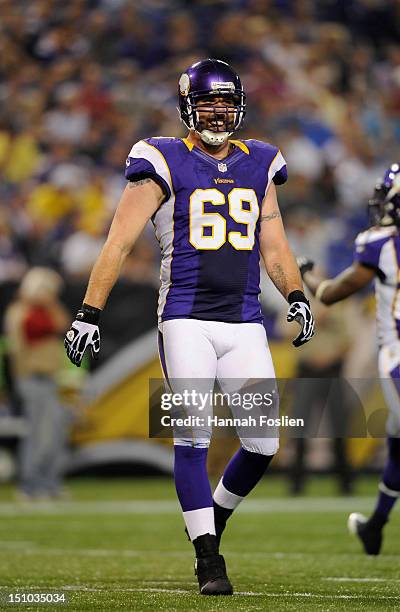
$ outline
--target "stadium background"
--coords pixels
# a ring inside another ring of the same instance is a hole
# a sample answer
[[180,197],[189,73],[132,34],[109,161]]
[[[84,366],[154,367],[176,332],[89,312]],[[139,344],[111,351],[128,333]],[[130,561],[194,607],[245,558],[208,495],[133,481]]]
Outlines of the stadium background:
[[[66,283],[62,298],[73,316],[82,299],[90,270],[102,244],[125,180],[123,174],[125,159],[134,141],[154,135],[185,135],[176,112],[177,75],[198,58],[215,57],[229,61],[241,75],[248,98],[248,112],[241,138],[258,138],[279,145],[287,161],[290,181],[278,191],[285,223],[294,252],[314,258],[329,275],[334,275],[351,263],[354,236],[367,225],[366,204],[378,176],[398,155],[400,132],[400,3],[374,0],[206,0],[202,1],[128,0],[0,1],[0,319],[24,274],[31,266],[48,266],[60,271]],[[100,361],[83,374],[66,362],[62,380],[64,397],[74,414],[69,470],[76,472],[102,467],[132,473],[171,471],[171,445],[147,440],[148,378],[160,376],[155,344],[159,256],[157,243],[148,227],[129,256],[102,319],[102,348]],[[327,313],[324,309],[317,313],[319,332],[305,354],[292,349],[282,317],[287,308],[277,293],[266,280],[261,299],[278,377],[295,377],[302,353],[315,368],[324,366],[328,346],[334,345],[332,361],[343,355],[343,372],[350,378],[372,379],[377,376],[373,297],[370,291]],[[14,392],[3,338],[0,419],[2,477],[12,475],[8,452],[24,429],[20,403]],[[382,440],[349,440],[350,459],[355,468],[377,470],[381,464]],[[327,440],[314,440],[310,467],[323,472],[331,467]],[[213,448],[209,467],[215,475],[233,447],[233,441]],[[273,469],[285,469],[290,461],[290,444],[285,445]]]

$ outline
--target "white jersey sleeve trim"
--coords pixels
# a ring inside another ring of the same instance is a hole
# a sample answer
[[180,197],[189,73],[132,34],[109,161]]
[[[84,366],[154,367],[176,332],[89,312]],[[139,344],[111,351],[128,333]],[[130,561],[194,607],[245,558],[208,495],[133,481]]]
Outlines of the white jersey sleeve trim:
[[276,173],[280,171],[286,164],[286,162],[280,150],[278,150],[277,154],[271,163],[269,168],[267,186],[266,185],[265,195],[267,194],[269,187]]
[[389,238],[396,234],[396,228],[392,226],[388,227],[376,228],[370,228],[358,234],[355,240],[355,246],[364,246],[368,244],[372,243],[385,238]]
[[172,194],[173,190],[171,175],[169,167],[164,156],[157,148],[142,140],[135,144],[132,148],[129,154],[129,157],[139,159],[145,159],[153,165],[157,173],[167,184]]

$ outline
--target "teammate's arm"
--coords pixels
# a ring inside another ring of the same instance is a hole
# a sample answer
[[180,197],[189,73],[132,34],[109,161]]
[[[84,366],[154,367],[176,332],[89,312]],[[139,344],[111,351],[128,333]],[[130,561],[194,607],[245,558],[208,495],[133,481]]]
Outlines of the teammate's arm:
[[303,291],[303,286],[298,266],[295,258],[289,245],[283,225],[276,194],[276,189],[274,183],[271,183],[263,202],[261,214],[260,245],[260,252],[265,264],[266,270],[271,279],[286,300],[290,293],[297,290]]
[[[355,262],[333,279],[324,279],[312,270],[312,262],[307,263],[299,262],[301,270],[304,265],[303,278],[304,282],[313,295],[317,297],[321,302],[327,305],[331,305],[348,297],[366,286],[374,279],[376,272],[374,268],[365,266],[358,262]],[[311,263],[311,269],[308,267]]]
[[148,221],[162,203],[165,195],[161,187],[156,182],[149,178],[127,184],[122,195],[112,222],[107,239],[91,273],[83,304],[65,337],[64,344],[68,357],[75,365],[80,366],[85,351],[89,346],[93,357],[97,358],[100,348],[100,333],[98,325],[100,313],[106,302],[110,292],[117,280],[124,261]]
[[297,321],[302,329],[293,341],[293,345],[298,347],[310,340],[314,334],[314,322],[309,303],[303,292],[303,285],[299,269],[295,258],[289,245],[283,225],[277,199],[275,186],[272,182],[263,201],[261,214],[260,245],[260,252],[265,264],[266,271],[277,288],[289,303],[287,322]]

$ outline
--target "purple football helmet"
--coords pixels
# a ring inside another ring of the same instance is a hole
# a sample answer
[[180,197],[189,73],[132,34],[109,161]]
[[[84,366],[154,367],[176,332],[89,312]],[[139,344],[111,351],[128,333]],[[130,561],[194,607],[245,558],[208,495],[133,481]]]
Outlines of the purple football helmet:
[[[219,145],[225,142],[231,134],[241,128],[246,111],[245,96],[239,75],[226,63],[220,60],[212,59],[207,59],[198,62],[189,67],[180,77],[178,86],[179,106],[180,118],[188,129],[197,131],[204,142],[210,145]],[[204,107],[204,101],[215,97],[226,98],[226,105],[214,106],[211,110],[214,114],[210,120],[210,107]],[[201,117],[207,112],[209,124]]]
[[395,225],[400,226],[400,163],[394,163],[386,171],[383,177],[376,186],[374,194],[368,205],[371,221],[373,225]]

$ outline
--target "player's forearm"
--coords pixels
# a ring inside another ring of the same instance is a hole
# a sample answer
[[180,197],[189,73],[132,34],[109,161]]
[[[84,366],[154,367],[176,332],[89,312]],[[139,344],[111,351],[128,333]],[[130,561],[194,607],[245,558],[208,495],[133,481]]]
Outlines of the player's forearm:
[[122,248],[120,245],[109,240],[107,240],[92,270],[84,300],[84,303],[99,309],[103,309],[105,305],[110,292],[118,279],[122,265],[127,255],[127,250]]
[[303,292],[303,286],[298,266],[288,243],[285,243],[279,248],[274,249],[268,248],[262,254],[267,272],[273,283],[286,300],[291,292],[298,290]]
[[346,298],[357,290],[353,285],[347,282],[345,278],[341,278],[341,275],[334,279],[326,279],[310,271],[304,274],[304,283],[313,295],[316,296],[319,301],[326,305],[330,305],[340,301]]

